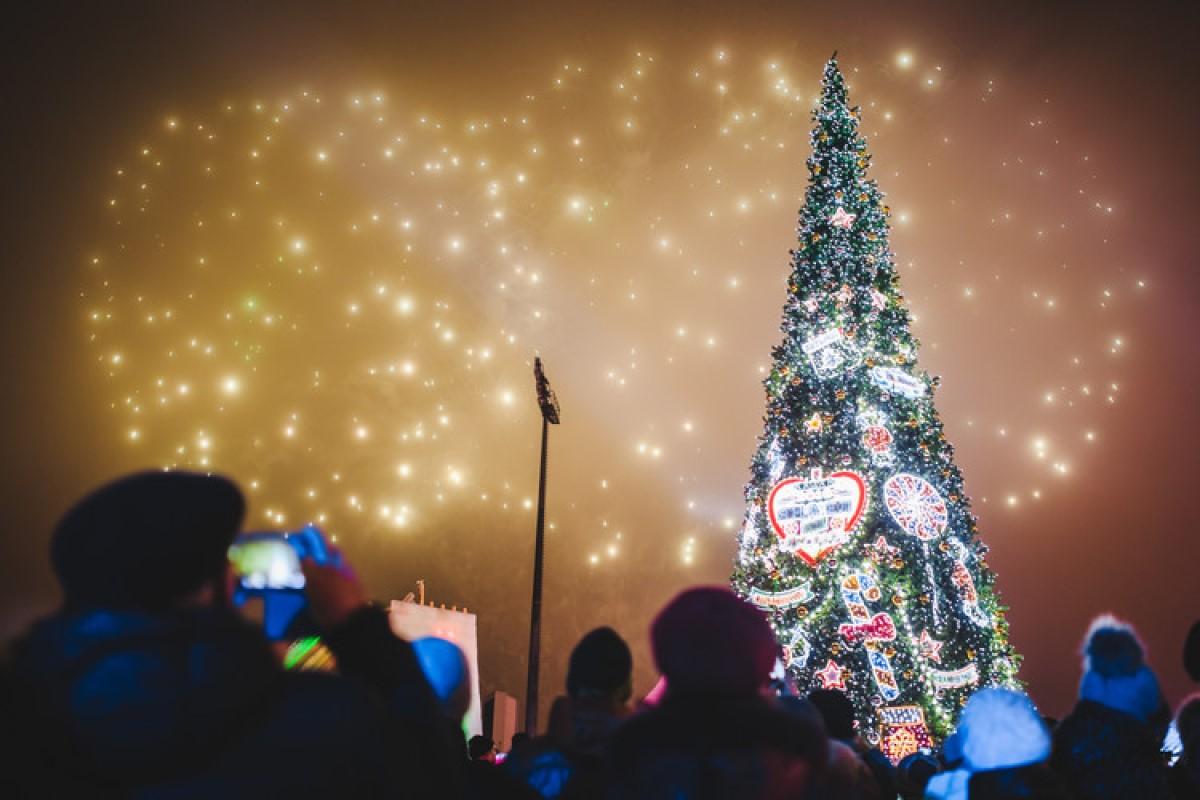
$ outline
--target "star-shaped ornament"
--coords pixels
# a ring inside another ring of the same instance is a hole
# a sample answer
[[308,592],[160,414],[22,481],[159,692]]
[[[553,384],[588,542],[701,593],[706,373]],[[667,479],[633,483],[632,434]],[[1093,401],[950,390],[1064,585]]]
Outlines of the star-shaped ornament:
[[823,689],[837,689],[842,690],[846,689],[844,681],[841,676],[841,669],[834,661],[829,660],[824,668],[817,673],[817,677],[821,681]]
[[823,424],[819,413],[814,412],[814,413],[805,423],[806,429],[811,433],[818,433],[822,430]]
[[941,663],[940,651],[943,646],[943,642],[933,639],[927,630],[923,630],[918,640],[918,646],[920,653],[931,661]]
[[828,222],[835,227],[845,230],[850,228],[856,219],[856,215],[847,213],[842,207],[838,207],[836,211]]

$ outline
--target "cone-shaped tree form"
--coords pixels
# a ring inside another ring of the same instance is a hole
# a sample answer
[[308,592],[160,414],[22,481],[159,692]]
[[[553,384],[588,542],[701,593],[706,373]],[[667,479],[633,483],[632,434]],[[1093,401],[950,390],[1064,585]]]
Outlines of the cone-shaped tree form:
[[1017,660],[1007,642],[1007,628],[959,473],[932,399],[938,381],[916,368],[916,349],[888,242],[888,209],[875,182],[866,178],[869,156],[858,130],[859,110],[848,106],[845,82],[834,57],[826,66],[811,141],[810,174],[782,319],[783,342],[773,350],[773,367],[767,379],[764,432],[753,460],[733,588],[769,613],[783,648],[787,669],[801,690],[842,688],[854,703],[860,732],[894,759],[949,733],[965,700],[981,685],[1014,685]]

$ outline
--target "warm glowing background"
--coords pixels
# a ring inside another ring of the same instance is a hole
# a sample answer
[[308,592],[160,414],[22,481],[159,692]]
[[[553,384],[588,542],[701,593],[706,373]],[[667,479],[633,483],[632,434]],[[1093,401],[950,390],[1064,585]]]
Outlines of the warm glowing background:
[[1138,623],[1173,702],[1188,690],[1177,656],[1186,627],[1198,614],[1190,482],[1196,473],[1195,192],[1194,22],[1141,3],[1134,19],[1093,4],[1063,4],[1057,12],[909,3],[904,13],[760,5],[751,10],[685,2],[672,9],[431,10],[260,10],[248,19],[220,6],[44,15],[7,51],[10,219],[20,227],[7,259],[10,471],[5,488],[5,631],[14,631],[55,599],[44,557],[46,533],[65,504],[94,482],[136,466],[171,465],[227,471],[249,489],[253,527],[292,527],[314,518],[335,534],[377,598],[401,597],[422,577],[433,599],[479,612],[483,689],[523,690],[538,426],[530,363],[540,352],[564,410],[552,437],[543,687],[557,691],[571,643],[591,626],[610,622],[634,643],[640,690],[653,679],[644,633],[652,612],[682,585],[726,581],[763,402],[760,381],[775,342],[820,65],[836,47],[893,212],[892,244],[923,346],[919,363],[945,379],[936,399],[966,478],[1033,695],[1054,715],[1068,710],[1078,673],[1074,649],[1090,614],[1110,609]]

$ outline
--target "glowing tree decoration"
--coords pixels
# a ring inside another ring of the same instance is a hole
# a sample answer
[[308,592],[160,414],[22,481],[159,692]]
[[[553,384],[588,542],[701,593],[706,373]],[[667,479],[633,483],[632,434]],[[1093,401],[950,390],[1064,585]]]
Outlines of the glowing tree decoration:
[[932,400],[937,380],[916,368],[917,343],[911,334],[888,241],[888,209],[875,182],[866,177],[869,156],[858,128],[860,110],[848,106],[845,82],[834,57],[826,65],[808,165],[810,174],[781,327],[784,335],[767,380],[765,425],[746,489],[747,509],[733,582],[735,589],[768,612],[801,690],[843,686],[855,706],[860,733],[896,760],[950,732],[959,708],[979,685],[1014,685],[1018,661],[1007,641],[1007,628],[957,467]]

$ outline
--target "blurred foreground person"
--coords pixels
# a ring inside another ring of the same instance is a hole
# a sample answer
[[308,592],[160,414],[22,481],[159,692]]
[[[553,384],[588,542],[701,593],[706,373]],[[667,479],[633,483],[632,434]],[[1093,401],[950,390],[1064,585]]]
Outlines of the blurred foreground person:
[[1084,671],[1077,705],[1055,730],[1052,766],[1062,777],[1074,797],[1084,800],[1124,797],[1152,800],[1171,797],[1159,751],[1170,717],[1156,677],[1145,663],[1143,646],[1131,626],[1107,615],[1093,621],[1084,643]]
[[51,559],[64,596],[63,606],[14,645],[3,675],[7,728],[20,733],[20,742],[5,748],[0,791],[4,797],[109,796],[148,798],[325,797],[454,797],[456,792],[434,765],[451,763],[439,748],[437,708],[409,645],[392,635],[384,612],[368,606],[358,580],[345,568],[304,563],[308,607],[342,674],[285,672],[262,632],[239,617],[230,605],[232,582],[227,552],[244,519],[245,502],[238,488],[225,478],[178,472],[145,472],[118,480],[85,497],[59,522],[51,541]]
[[701,587],[682,592],[662,610],[652,625],[651,638],[655,663],[667,682],[665,695],[656,707],[630,719],[611,737],[606,768],[606,797],[633,800],[719,798],[804,798],[814,778],[823,772],[827,757],[827,743],[819,724],[781,710],[765,693],[779,648],[764,614],[723,588]]
[[961,759],[954,770],[933,776],[926,785],[925,796],[931,800],[973,800],[980,797],[999,798],[1030,798],[1038,800],[1067,800],[1061,783],[1045,764],[1051,752],[1050,734],[1029,698],[1022,693],[1007,689],[993,687],[980,690],[971,696],[960,717],[958,727],[945,744],[951,760]]

